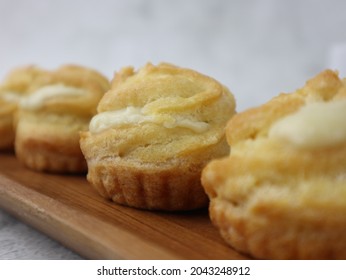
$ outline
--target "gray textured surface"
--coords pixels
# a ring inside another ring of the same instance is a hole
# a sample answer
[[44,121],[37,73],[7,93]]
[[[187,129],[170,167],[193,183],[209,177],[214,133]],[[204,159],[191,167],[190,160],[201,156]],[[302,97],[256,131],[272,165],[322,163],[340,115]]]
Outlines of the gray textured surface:
[[[341,52],[338,44],[346,42],[346,34],[343,29],[346,24],[346,1],[340,0],[196,0],[131,0],[71,1],[1,0],[0,5],[0,77],[14,66],[30,63],[35,63],[44,67],[54,67],[67,62],[73,62],[95,67],[110,77],[114,71],[125,65],[141,66],[148,61],[155,63],[165,61],[192,68],[214,77],[229,87],[236,97],[239,111],[266,101],[281,91],[291,91],[302,85],[304,81],[329,65],[338,67],[342,64],[337,55]],[[0,259],[74,259],[79,257],[55,242],[0,211]]]
[[81,257],[70,251],[51,239],[28,226],[20,222],[3,211],[0,210],[0,259],[39,259],[37,260],[46,259],[81,259]]

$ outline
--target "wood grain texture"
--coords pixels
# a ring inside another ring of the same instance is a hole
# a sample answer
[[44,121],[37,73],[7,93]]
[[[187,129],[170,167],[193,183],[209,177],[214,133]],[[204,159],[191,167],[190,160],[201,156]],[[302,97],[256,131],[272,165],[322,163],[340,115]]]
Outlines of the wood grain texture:
[[40,173],[29,170],[20,165],[12,154],[0,154],[0,207],[29,224],[83,256],[90,259],[247,259],[247,257],[236,252],[223,241],[218,232],[212,225],[209,219],[207,209],[196,211],[178,213],[154,212],[135,209],[118,205],[106,200],[98,195],[86,180],[84,175],[78,176],[66,176]]

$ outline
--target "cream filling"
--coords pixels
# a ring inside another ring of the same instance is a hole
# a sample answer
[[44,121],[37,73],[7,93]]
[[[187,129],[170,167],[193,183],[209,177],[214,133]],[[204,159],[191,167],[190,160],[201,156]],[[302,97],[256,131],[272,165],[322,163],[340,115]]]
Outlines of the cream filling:
[[20,102],[20,101],[22,97],[21,98],[21,93],[16,92],[12,92],[8,91],[10,92],[5,92],[1,94],[0,93],[0,98],[7,102],[16,103]]
[[29,109],[33,110],[41,108],[45,102],[51,98],[56,97],[63,97],[80,96],[85,94],[87,90],[60,84],[53,85],[49,85],[41,88],[36,91],[28,96],[22,97],[20,100],[20,105],[22,108]]
[[100,113],[93,117],[90,123],[89,127],[90,133],[99,133],[110,128],[117,127],[130,124],[153,123],[162,125],[167,128],[183,127],[195,131],[193,132],[201,133],[205,131],[209,128],[209,124],[205,122],[202,122],[188,119],[184,119],[180,117],[175,117],[167,115],[161,114],[145,114],[141,108],[130,106],[129,107],[119,110]]
[[320,102],[312,103],[305,106],[293,114],[286,117],[274,123],[269,132],[269,137],[283,140],[301,148],[315,148],[334,145],[346,141],[346,100],[341,100],[343,101]]

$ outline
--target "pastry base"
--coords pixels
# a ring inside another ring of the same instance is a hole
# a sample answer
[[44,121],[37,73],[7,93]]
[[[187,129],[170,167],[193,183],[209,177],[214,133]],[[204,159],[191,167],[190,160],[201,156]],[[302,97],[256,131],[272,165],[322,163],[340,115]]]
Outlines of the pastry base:
[[16,155],[20,162],[29,168],[38,171],[45,171],[57,173],[83,173],[87,171],[87,166],[84,158],[82,154],[78,155],[70,155],[61,153],[61,146],[58,145],[58,143],[49,143],[36,139],[22,139],[17,137],[15,147]]
[[14,144],[15,134],[13,120],[13,116],[15,109],[15,105],[11,104],[7,104],[1,103],[1,98],[0,100],[0,151],[8,151],[13,150]]
[[79,173],[87,171],[87,165],[84,157],[80,149],[78,131],[88,124],[85,120],[73,119],[72,117],[46,114],[40,114],[22,113],[16,127],[15,152],[18,159],[26,166],[34,170],[41,171],[64,173]]
[[[237,206],[228,201],[217,199],[212,199],[209,208],[210,217],[214,225],[219,229],[220,233],[226,242],[238,251],[248,254],[260,259],[346,259],[346,249],[345,224],[326,220],[313,218],[309,221],[290,221],[288,212],[288,217],[282,217],[279,209],[276,217],[272,215],[266,215],[264,210],[261,216],[250,211],[244,212]],[[258,207],[266,208],[265,204]],[[272,208],[273,206],[268,204],[267,207]]]
[[0,136],[1,134],[0,141],[0,151],[6,151],[13,150],[15,135],[13,128],[13,124],[11,118],[9,121],[5,120],[1,120],[0,125]]
[[206,207],[209,200],[202,187],[200,181],[200,177],[201,167],[196,167],[190,166],[185,168],[177,164],[172,167],[161,167],[158,165],[147,166],[143,164],[139,167],[124,164],[121,160],[110,160],[96,161],[90,160],[88,163],[88,180],[98,191],[103,196],[114,201],[116,203],[142,209],[175,211],[180,210],[188,210]]

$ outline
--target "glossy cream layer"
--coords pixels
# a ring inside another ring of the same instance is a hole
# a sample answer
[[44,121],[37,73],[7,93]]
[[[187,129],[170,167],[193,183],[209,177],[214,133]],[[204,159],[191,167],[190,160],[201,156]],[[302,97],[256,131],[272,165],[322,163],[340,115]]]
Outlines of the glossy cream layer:
[[189,119],[185,119],[181,117],[164,114],[152,114],[144,112],[143,108],[129,106],[127,108],[119,110],[100,113],[98,115],[94,116],[90,123],[89,129],[91,133],[99,133],[110,128],[117,127],[130,124],[153,123],[162,125],[167,128],[171,128],[180,127],[189,129],[195,132],[200,133],[206,131],[209,127],[209,123]]
[[0,99],[5,100],[3,101],[14,103],[18,103],[20,101],[21,97],[21,93],[17,92],[13,92],[7,91],[8,92],[4,92],[0,94]]
[[296,112],[276,122],[269,131],[269,137],[283,140],[298,147],[305,148],[314,148],[332,146],[346,141],[346,100],[336,101],[311,103],[306,105]]
[[51,98],[58,97],[65,97],[80,96],[85,94],[86,90],[74,87],[67,86],[62,84],[57,84],[53,85],[49,85],[41,88],[36,91],[28,96],[21,98],[20,103],[21,107],[26,109],[33,110],[38,109],[43,106],[44,103]]

